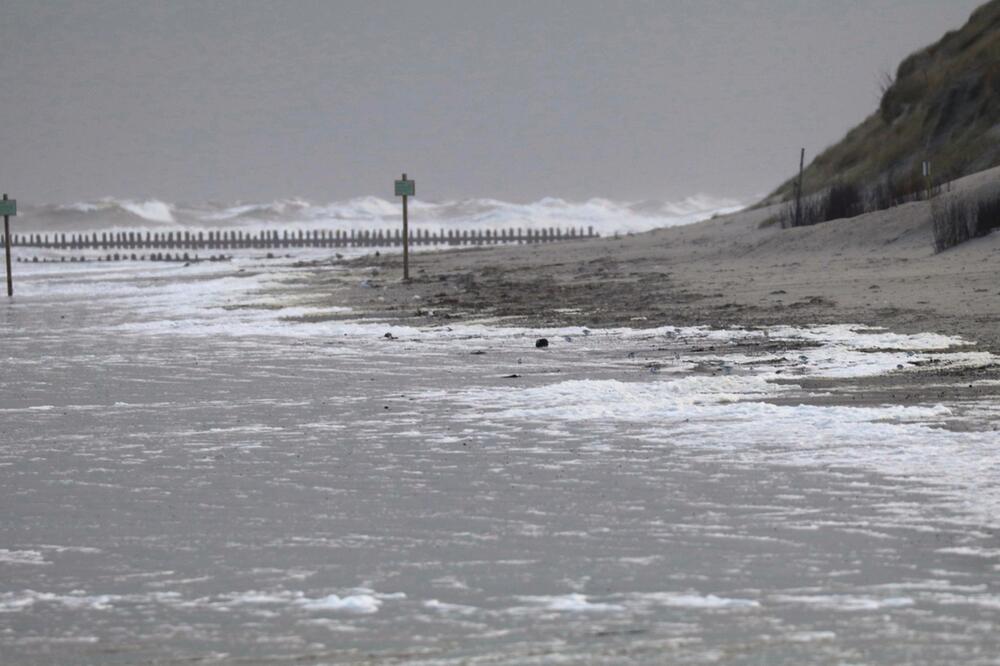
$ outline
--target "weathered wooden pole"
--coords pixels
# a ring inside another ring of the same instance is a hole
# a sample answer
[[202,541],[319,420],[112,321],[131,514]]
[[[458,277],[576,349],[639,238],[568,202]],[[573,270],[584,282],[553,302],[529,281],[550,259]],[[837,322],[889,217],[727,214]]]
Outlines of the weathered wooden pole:
[[4,218],[5,255],[6,267],[7,292],[9,297],[13,296],[12,274],[11,261],[11,235],[9,223],[9,217],[16,214],[16,201],[8,199],[8,195],[4,192],[0,205]]
[[796,188],[795,226],[801,226],[802,221],[801,217],[802,213],[801,205],[804,163],[804,146],[800,153],[800,168]]
[[409,273],[409,257],[408,206],[408,196],[415,196],[415,181],[408,180],[405,172],[400,180],[395,181],[395,196],[402,196],[403,234],[403,253],[404,273],[403,280],[407,282],[410,280]]
[[[408,194],[403,194],[402,198],[403,232],[403,240],[402,244],[404,268],[404,280],[409,282],[409,265],[408,218]],[[401,177],[403,181],[408,180],[404,172]]]

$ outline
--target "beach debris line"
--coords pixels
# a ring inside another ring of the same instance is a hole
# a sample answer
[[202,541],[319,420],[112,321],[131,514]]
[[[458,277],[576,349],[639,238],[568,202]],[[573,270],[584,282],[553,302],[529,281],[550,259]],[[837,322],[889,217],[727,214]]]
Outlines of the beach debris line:
[[16,216],[16,200],[10,199],[5,192],[0,201],[0,213],[4,218],[4,237],[5,257],[7,288],[8,297],[12,297],[13,293],[11,263],[11,237],[9,223],[9,216]]
[[403,280],[409,283],[409,238],[408,215],[408,196],[415,196],[415,180],[407,180],[407,174],[403,172],[401,180],[394,181],[394,186],[395,196],[402,196],[402,218],[403,222],[402,241],[404,272]]

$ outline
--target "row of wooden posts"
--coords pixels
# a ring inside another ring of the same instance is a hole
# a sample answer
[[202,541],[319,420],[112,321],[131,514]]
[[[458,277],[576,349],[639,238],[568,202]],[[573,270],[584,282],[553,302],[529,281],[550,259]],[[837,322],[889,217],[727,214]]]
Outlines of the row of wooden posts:
[[[262,230],[255,232],[233,231],[134,232],[130,231],[83,234],[11,234],[11,246],[67,250],[164,249],[201,250],[308,248],[339,247],[392,247],[402,245],[402,235],[398,229],[393,231],[335,230]],[[410,245],[449,245],[453,246],[552,242],[597,237],[592,227],[563,229],[559,228],[443,231],[411,230],[409,236]],[[0,242],[6,240],[0,234]]]
[[[160,252],[146,254],[128,253],[116,253],[112,254],[92,256],[80,255],[71,255],[20,257],[16,258],[17,263],[78,263],[101,262],[138,261],[178,262],[190,263],[230,261],[233,257],[221,254],[202,257],[197,254],[192,255],[187,252],[166,253]],[[268,257],[274,257],[270,253]]]

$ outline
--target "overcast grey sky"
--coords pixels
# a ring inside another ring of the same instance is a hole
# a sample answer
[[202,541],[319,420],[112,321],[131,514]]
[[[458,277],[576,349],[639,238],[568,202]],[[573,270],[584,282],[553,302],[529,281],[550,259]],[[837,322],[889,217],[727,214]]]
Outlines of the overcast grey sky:
[[297,194],[321,201],[373,193],[391,199],[391,181],[402,169],[418,180],[418,194],[428,199],[490,197],[526,202],[543,196],[675,199],[698,192],[741,197],[770,190],[795,169],[800,144],[815,154],[876,108],[879,72],[893,70],[902,57],[964,23],[978,0],[749,0],[571,1],[257,2],[0,0],[0,189],[31,202],[66,202],[109,195],[184,201],[266,200]]

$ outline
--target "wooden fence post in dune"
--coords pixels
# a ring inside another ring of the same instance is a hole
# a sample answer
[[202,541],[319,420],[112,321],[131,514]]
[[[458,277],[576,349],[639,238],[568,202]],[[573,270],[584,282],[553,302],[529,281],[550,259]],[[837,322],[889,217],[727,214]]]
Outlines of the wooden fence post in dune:
[[12,297],[13,293],[11,262],[11,235],[9,223],[9,216],[16,216],[16,200],[8,199],[8,195],[4,192],[0,207],[0,213],[4,218],[4,238],[6,269],[7,291],[8,297]]
[[804,164],[804,146],[800,153],[800,167],[799,174],[795,190],[796,203],[795,206],[795,227],[801,226],[801,217],[802,211],[801,207],[802,187]]
[[407,179],[407,174],[403,172],[401,180],[394,181],[394,186],[395,196],[402,196],[403,236],[403,253],[404,273],[403,280],[409,283],[409,261],[408,263],[409,245],[408,214],[408,196],[415,196],[415,181]]

